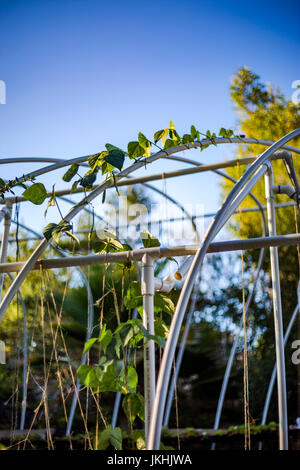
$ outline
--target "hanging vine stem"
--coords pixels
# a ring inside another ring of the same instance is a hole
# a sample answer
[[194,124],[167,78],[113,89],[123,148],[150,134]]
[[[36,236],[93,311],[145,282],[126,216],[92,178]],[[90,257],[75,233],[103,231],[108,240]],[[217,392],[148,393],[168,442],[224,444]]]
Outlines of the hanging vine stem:
[[[88,196],[86,197],[91,197],[89,196],[93,193],[89,193],[91,194]],[[72,212],[72,216],[75,214],[71,211]],[[86,200],[88,198],[85,198],[85,202]],[[247,173],[246,171],[245,175]],[[237,187],[233,188],[236,189],[236,188]],[[229,194],[232,195],[232,193]],[[248,175],[249,177],[249,172]],[[166,153],[166,152],[165,151],[165,153]],[[122,172],[121,171],[121,173],[122,173]],[[238,186],[238,185],[237,184],[237,186]],[[103,188],[102,187],[102,189],[103,189]],[[236,194],[237,194],[237,193],[236,192]]]
[[[26,309],[24,301],[22,296],[20,292],[21,303],[23,311],[23,318],[24,340],[24,364],[23,387],[22,413],[21,418],[21,422],[20,429],[24,429],[25,418],[26,410],[27,387],[28,381],[29,369],[27,365],[27,359],[26,355],[27,347],[26,341],[27,335],[25,332],[26,324]],[[87,288],[88,296],[88,317],[87,334],[86,341],[89,340],[92,332],[93,318],[94,318],[93,311],[93,302],[92,293],[87,280],[81,268],[76,268],[83,281]],[[66,435],[69,435],[72,424],[73,418],[77,401],[77,397],[79,392],[79,383],[76,383],[77,389],[77,393],[74,393],[74,396],[71,408],[70,416],[68,421],[68,425]],[[32,233],[39,239],[40,235],[37,232],[25,225],[18,222],[18,226],[19,226]],[[67,255],[56,245],[52,245],[53,249],[63,256]],[[8,273],[12,281],[13,279],[10,273]],[[85,361],[85,355],[82,360]],[[70,202],[68,198],[66,202]],[[32,336],[31,343],[33,340]],[[11,221],[15,223],[17,222]]]
[[[40,299],[41,319],[42,341],[43,358],[44,378],[44,384],[43,399],[45,418],[47,438],[48,448],[54,450],[54,446],[50,427],[50,423],[48,407],[48,397],[47,388],[48,384],[47,375],[46,354],[45,331],[45,320],[44,309],[43,280],[42,269],[40,269],[40,276],[41,274],[40,283]],[[54,356],[56,352],[56,348],[54,346]],[[50,374],[50,367],[49,372]]]
[[[63,406],[64,416],[66,423],[68,422],[68,417],[66,407],[66,399],[64,394],[60,368],[59,363],[56,346],[54,342],[54,334],[52,320],[50,310],[49,302],[47,300],[47,306],[49,321],[50,329],[52,337],[54,353],[57,371],[57,375],[60,392]],[[70,450],[72,450],[72,441],[70,435],[69,438]]]
[[[57,332],[59,331],[61,338],[63,346],[64,352],[68,360],[68,366],[71,379],[74,391],[77,395],[77,400],[87,437],[88,445],[91,450],[93,449],[92,443],[90,438],[86,420],[79,397],[79,394],[77,389],[75,380],[70,359],[67,348],[63,332],[61,325],[61,319],[63,307],[63,303],[67,290],[68,281],[66,281],[64,290],[63,295],[63,299],[60,311],[59,313],[58,311],[52,288],[51,289],[51,296],[53,303],[56,315],[57,323]],[[50,282],[47,272],[48,282]],[[57,333],[55,339],[55,345],[56,343]]]

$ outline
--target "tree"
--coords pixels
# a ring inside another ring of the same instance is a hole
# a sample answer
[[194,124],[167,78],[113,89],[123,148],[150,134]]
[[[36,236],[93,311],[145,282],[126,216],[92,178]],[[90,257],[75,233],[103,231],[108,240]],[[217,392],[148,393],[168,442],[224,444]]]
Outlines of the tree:
[[[267,86],[260,81],[260,77],[245,67],[239,69],[233,77],[231,85],[231,97],[239,117],[239,126],[242,133],[249,137],[275,141],[300,126],[300,106],[287,98],[276,88],[270,85]],[[279,251],[279,256],[283,312],[284,330],[297,303],[296,291],[299,278],[299,268],[297,247],[281,247]],[[270,372],[274,361],[274,344],[273,321],[272,316],[266,316],[265,330],[259,339],[256,351],[256,358],[261,360],[260,369]],[[259,213],[248,212],[235,216],[230,227],[234,234],[243,237],[261,237],[261,222]],[[293,207],[276,209],[277,234],[293,233],[298,231],[299,223],[299,215]],[[289,410],[295,419],[295,407],[292,398],[296,399],[296,367],[291,365],[291,361],[287,360],[287,370],[289,395],[291,405]],[[273,162],[275,184],[291,184],[282,160]],[[258,145],[238,146],[237,157],[240,158],[251,155],[257,155],[262,152],[262,147]],[[252,191],[264,205],[265,203],[265,191],[263,178]],[[229,174],[237,179],[242,173],[242,168],[236,167],[226,170]],[[275,196],[275,203],[289,202],[288,196],[283,195]],[[251,198],[247,197],[241,207],[252,207],[256,205]],[[270,269],[269,255],[267,253],[263,266],[264,271],[269,273]],[[300,175],[300,159],[293,157],[296,173]],[[227,194],[232,185],[222,181],[223,194]],[[300,137],[290,142],[292,146],[300,147]],[[252,252],[253,261],[257,262],[258,250]],[[298,389],[298,417],[300,413],[300,394]],[[289,358],[289,352],[287,351],[287,359]]]

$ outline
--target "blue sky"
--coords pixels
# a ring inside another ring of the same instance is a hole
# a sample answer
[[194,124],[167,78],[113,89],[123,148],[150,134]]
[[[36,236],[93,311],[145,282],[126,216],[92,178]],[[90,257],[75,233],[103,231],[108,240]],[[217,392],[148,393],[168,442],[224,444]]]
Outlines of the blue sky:
[[[180,132],[187,130],[192,123],[203,131],[236,126],[236,118],[229,95],[230,78],[239,66],[246,65],[261,76],[262,81],[274,83],[290,97],[292,80],[300,79],[299,58],[299,21],[300,5],[298,1],[226,1],[121,1],[107,2],[91,0],[72,0],[32,1],[0,0],[0,79],[5,81],[7,89],[7,103],[0,106],[0,158],[18,156],[45,156],[72,157],[94,153],[103,149],[106,141],[125,148],[127,142],[136,138],[138,131],[150,136],[157,130],[167,126],[171,118]],[[167,189],[170,194],[185,203],[204,202],[207,212],[216,209],[220,200],[218,183],[214,176],[193,175],[184,179],[167,181]],[[202,162],[217,161],[231,156],[231,149],[222,147],[201,153],[191,152],[189,156]],[[32,165],[0,167],[1,177],[12,177],[33,169]],[[175,164],[158,162],[153,167],[153,172],[171,169]],[[61,187],[59,172],[45,180],[49,188],[57,179],[57,188]],[[155,183],[161,189],[163,183]]]

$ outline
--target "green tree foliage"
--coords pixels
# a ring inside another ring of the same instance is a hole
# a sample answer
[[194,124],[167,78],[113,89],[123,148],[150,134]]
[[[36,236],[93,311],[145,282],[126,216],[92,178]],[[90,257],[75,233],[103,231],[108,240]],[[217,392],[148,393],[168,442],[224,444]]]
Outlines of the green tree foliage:
[[[300,106],[295,104],[281,93],[278,89],[270,85],[267,86],[260,81],[260,77],[247,68],[240,68],[233,77],[231,85],[231,97],[238,115],[240,131],[248,137],[276,141],[293,130],[300,127]],[[258,340],[252,362],[252,373],[256,379],[249,384],[260,403],[259,394],[264,398],[266,390],[265,377],[269,377],[274,361],[274,346],[273,315],[265,315],[265,331]],[[299,276],[299,272],[296,247],[281,247],[279,252],[284,328],[286,328],[288,321],[297,302],[296,292]],[[261,236],[262,232],[261,216],[258,211],[236,215],[231,224],[231,229],[235,235],[244,238]],[[292,207],[276,209],[277,234],[293,233],[297,231],[296,220],[299,226],[299,217]],[[273,162],[275,184],[291,184],[282,160]],[[296,396],[296,367],[291,365],[289,358],[290,351],[287,350],[288,379],[289,395],[291,399]],[[262,145],[239,145],[237,152],[237,158],[258,155],[263,151]],[[253,191],[264,206],[266,202],[264,182],[263,178],[256,186]],[[244,172],[244,167],[228,168],[227,173],[237,179]],[[232,183],[222,181],[223,196],[227,194],[232,187]],[[293,159],[297,175],[300,175],[300,158],[294,154]],[[270,273],[270,263],[269,256],[267,252],[263,266],[265,273]],[[248,196],[243,202],[242,207],[255,207],[255,202]],[[290,202],[289,198],[284,195],[277,196],[275,198],[275,203]],[[300,137],[288,143],[293,146],[300,148]],[[258,250],[251,251],[252,261],[257,262]],[[257,373],[260,369],[262,374]]]
[[[239,123],[241,131],[248,137],[275,141],[300,126],[300,106],[293,103],[278,90],[271,86],[267,87],[259,81],[259,77],[247,68],[243,68],[238,70],[232,81],[231,88],[231,96],[239,116]],[[283,293],[288,290],[294,292],[296,291],[296,284],[299,278],[296,247],[286,247],[279,249],[281,274],[283,285]],[[255,213],[251,212],[236,216],[231,227],[234,233],[242,237],[261,237],[262,229],[260,212]],[[283,234],[296,232],[295,216],[293,207],[276,210],[277,233]],[[283,161],[274,161],[274,178],[275,184],[291,184],[284,165]],[[244,145],[238,147],[238,159],[250,155],[257,155],[262,152],[262,147],[258,145]],[[262,179],[252,191],[264,205],[265,203],[265,193],[264,180]],[[227,173],[238,179],[243,171],[242,167],[228,168]],[[255,207],[255,202],[248,196],[243,203],[241,207]],[[290,202],[289,198],[284,195],[277,195],[274,203]],[[224,196],[232,187],[232,183],[222,181]],[[294,164],[297,174],[300,175],[300,161],[299,157],[294,157]],[[294,296],[288,295],[293,298],[292,303],[285,304],[290,313],[292,306],[297,301]],[[290,145],[300,147],[300,137],[290,142]],[[254,259],[259,255],[255,252]],[[268,269],[266,263],[264,268]]]

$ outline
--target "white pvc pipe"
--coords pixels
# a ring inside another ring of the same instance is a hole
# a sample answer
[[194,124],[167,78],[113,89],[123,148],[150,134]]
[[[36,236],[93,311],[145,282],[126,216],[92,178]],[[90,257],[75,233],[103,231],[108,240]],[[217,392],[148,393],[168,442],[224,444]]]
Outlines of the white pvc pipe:
[[[185,347],[185,343],[191,324],[193,313],[195,293],[192,297],[192,305],[188,314],[184,332],[176,359],[175,372],[172,377],[171,385],[170,385],[166,407],[163,424],[165,427],[168,426],[169,418],[173,397],[175,385],[180,369]],[[214,429],[218,429],[223,405],[229,379],[238,341],[239,332],[237,335],[232,346],[225,373],[218,402],[214,426]],[[264,255],[265,250],[263,247],[260,252],[257,269],[254,277],[254,281],[246,303],[246,313],[251,302],[258,279]],[[263,207],[259,200],[251,193],[249,194],[259,207],[254,210],[259,210],[262,218],[262,236],[265,236],[266,232],[266,222]],[[192,164],[200,167],[201,163],[179,156],[170,156],[169,158],[173,160]],[[229,175],[218,170],[213,170],[214,173],[236,184],[237,180]],[[174,275],[177,279],[185,277],[187,273],[186,269],[183,267],[184,261],[183,263]],[[242,318],[241,320],[239,330],[240,331],[242,327]],[[179,277],[176,276],[179,272]],[[214,442],[212,447],[214,448]]]
[[[143,325],[151,335],[154,335],[154,263],[153,259],[148,254],[144,255],[142,260],[141,281],[141,290],[143,298]],[[144,389],[145,411],[145,439],[147,440],[150,421],[155,397],[155,345],[154,340],[144,340]]]
[[[5,263],[7,257],[8,247],[9,237],[9,233],[11,222],[11,204],[7,204],[5,210],[1,212],[4,214],[4,227],[2,237],[2,239],[0,257],[0,263]],[[0,274],[0,300],[2,299],[2,295],[4,278],[4,274]]]
[[[278,252],[277,247],[270,247],[271,276],[272,278],[272,291],[274,315],[275,337],[276,360],[278,373],[277,375],[278,397],[279,429],[279,446],[280,450],[288,450],[288,424],[287,407],[286,384],[285,361],[283,332],[282,311],[281,299],[280,278]],[[272,166],[270,165],[268,171],[265,176],[266,195],[267,203],[269,236],[276,236],[276,222],[274,205],[273,178]]]
[[[168,425],[171,410],[176,382],[177,382],[180,369],[183,357],[187,339],[192,321],[194,313],[196,303],[198,296],[197,288],[196,290],[195,288],[192,297],[191,305],[187,317],[184,332],[182,336],[181,341],[176,359],[175,368],[175,372],[173,372],[172,378],[169,389],[167,402],[166,403],[165,413],[164,415],[163,426],[167,427]],[[198,288],[200,288],[199,285],[198,283]]]
[[274,185],[272,189],[274,194],[286,194],[289,198],[294,199],[297,203],[297,191],[292,186],[286,185]]
[[[36,261],[32,267],[33,270],[62,268],[78,266],[98,265],[112,263],[121,263],[134,260],[139,262],[146,253],[155,259],[164,258],[172,256],[180,256],[195,255],[200,245],[182,245],[184,246],[167,247],[143,248],[132,251],[120,252],[115,252],[106,254],[79,256],[71,256],[65,259],[57,258]],[[250,239],[241,239],[218,242],[209,243],[206,253],[217,253],[231,251],[247,250],[273,246],[291,246],[300,244],[300,234],[294,234],[282,235],[274,237],[262,237]],[[0,273],[15,272],[21,271],[25,267],[25,262],[8,263],[0,264]]]
[[20,426],[20,430],[24,430],[25,426],[26,413],[27,405],[27,390],[28,388],[27,383],[28,361],[28,340],[27,319],[27,315],[25,303],[22,295],[20,291],[19,292],[21,305],[23,317],[23,375],[22,396],[21,413]]
[[154,287],[155,291],[161,292],[168,293],[173,289],[175,283],[174,279],[170,276],[167,276],[163,278],[154,277]]

